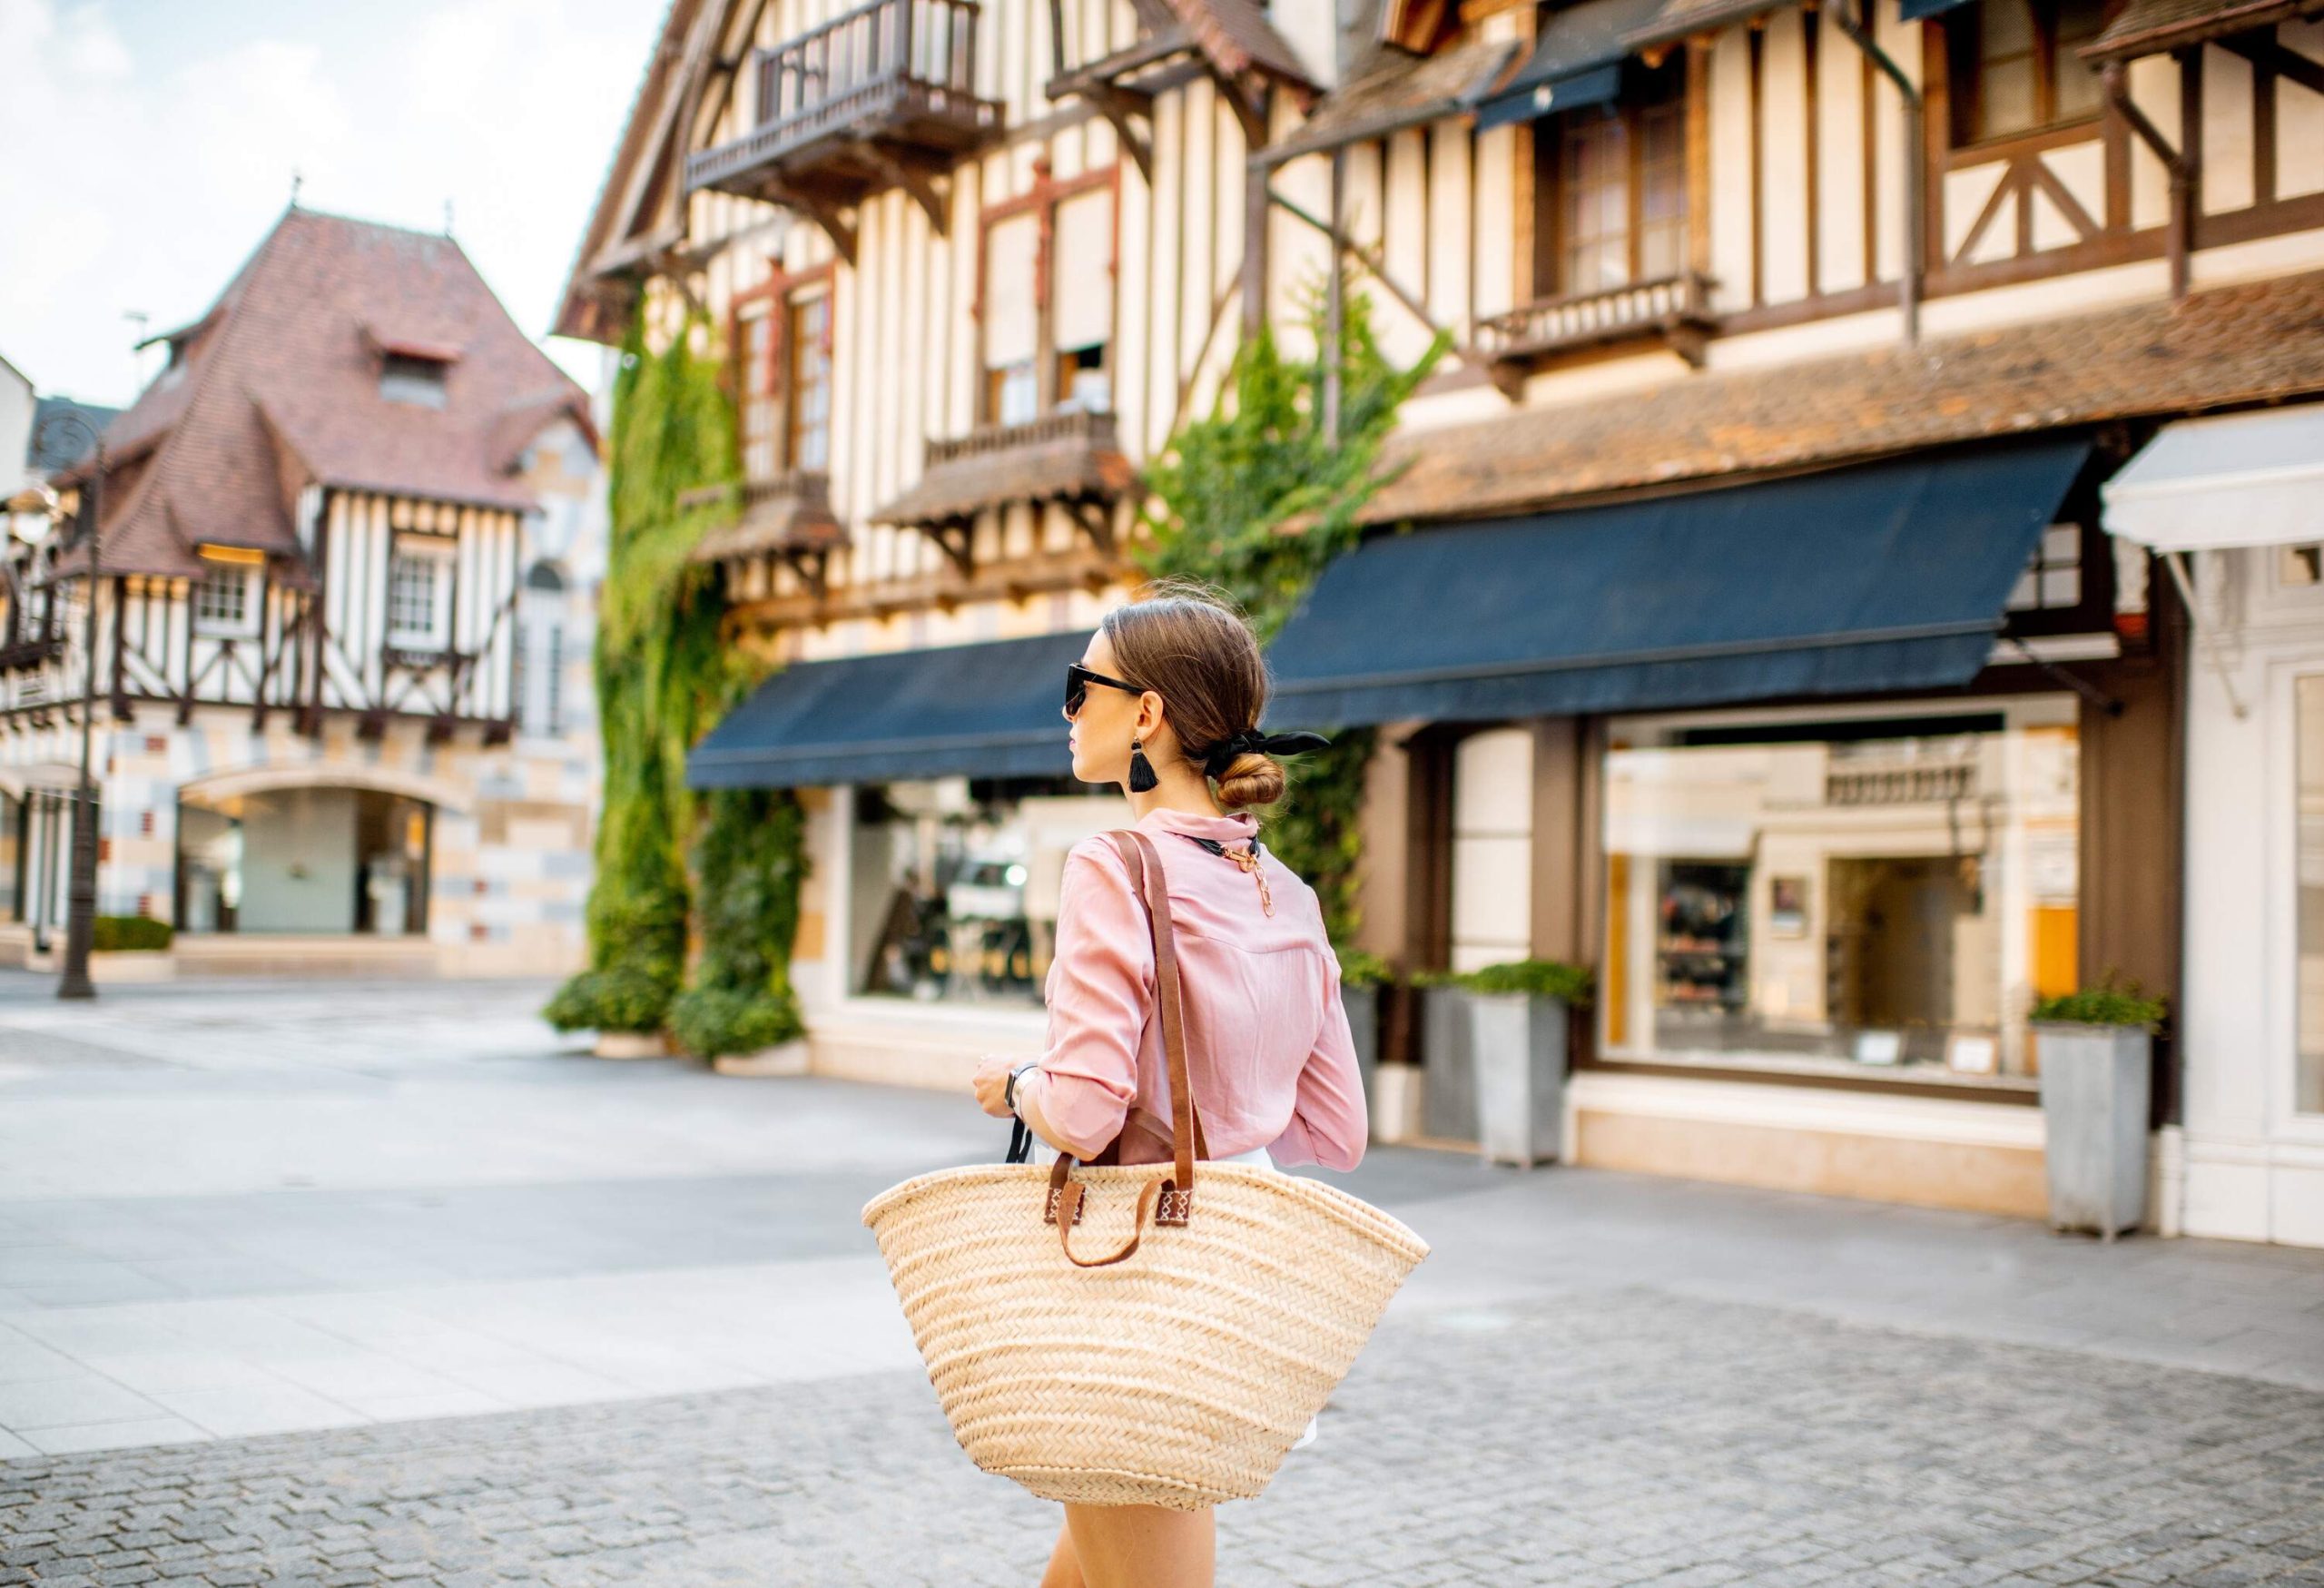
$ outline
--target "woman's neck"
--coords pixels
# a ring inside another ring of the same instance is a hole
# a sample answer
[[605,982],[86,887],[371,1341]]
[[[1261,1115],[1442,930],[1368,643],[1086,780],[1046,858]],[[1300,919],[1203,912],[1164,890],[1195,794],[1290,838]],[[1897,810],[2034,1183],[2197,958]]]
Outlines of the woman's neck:
[[1128,793],[1135,819],[1142,820],[1156,810],[1167,809],[1218,819],[1226,814],[1216,800],[1207,779],[1188,768],[1167,774],[1158,773],[1158,784],[1152,790]]

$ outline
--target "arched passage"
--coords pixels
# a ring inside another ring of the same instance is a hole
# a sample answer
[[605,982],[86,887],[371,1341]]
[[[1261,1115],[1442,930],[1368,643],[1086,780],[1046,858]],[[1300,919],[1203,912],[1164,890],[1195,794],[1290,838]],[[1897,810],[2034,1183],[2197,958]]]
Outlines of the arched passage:
[[380,767],[250,767],[192,780],[179,789],[175,919],[181,931],[401,936],[426,932],[435,810],[467,807],[465,795],[436,780]]

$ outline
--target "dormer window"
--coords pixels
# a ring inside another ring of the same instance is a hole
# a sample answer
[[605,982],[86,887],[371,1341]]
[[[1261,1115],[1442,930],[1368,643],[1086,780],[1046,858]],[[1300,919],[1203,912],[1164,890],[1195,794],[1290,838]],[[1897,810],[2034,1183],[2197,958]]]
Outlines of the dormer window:
[[200,550],[203,571],[192,582],[191,595],[195,633],[213,637],[250,637],[257,633],[263,592],[264,558],[262,553],[240,547],[205,547]]
[[379,388],[381,397],[387,400],[440,409],[445,406],[447,365],[443,361],[409,354],[390,352],[383,355]]

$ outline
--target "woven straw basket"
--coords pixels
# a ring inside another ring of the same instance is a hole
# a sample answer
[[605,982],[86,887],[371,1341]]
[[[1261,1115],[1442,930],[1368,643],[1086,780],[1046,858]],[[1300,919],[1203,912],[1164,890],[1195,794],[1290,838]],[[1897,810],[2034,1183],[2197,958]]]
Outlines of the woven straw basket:
[[1352,1365],[1390,1299],[1428,1247],[1400,1221],[1332,1187],[1246,1165],[1202,1164],[1202,1127],[1192,1103],[1161,863],[1141,833],[1115,833],[1156,928],[1158,1001],[1170,1070],[1177,1157],[1171,1165],[1100,1167],[981,1165],[925,1174],[885,1191],[864,1208],[935,1388],[960,1443],[976,1463],[1051,1501],[1196,1509],[1262,1493],[1292,1445]]

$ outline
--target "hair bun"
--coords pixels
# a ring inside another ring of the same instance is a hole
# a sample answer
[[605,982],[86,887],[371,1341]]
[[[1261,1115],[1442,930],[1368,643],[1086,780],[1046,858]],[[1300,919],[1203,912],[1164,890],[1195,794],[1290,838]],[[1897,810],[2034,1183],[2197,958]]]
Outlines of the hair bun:
[[1217,783],[1217,798],[1222,805],[1230,809],[1274,804],[1282,798],[1285,789],[1285,778],[1282,768],[1268,753],[1246,749],[1236,755],[1223,773],[1214,774]]

